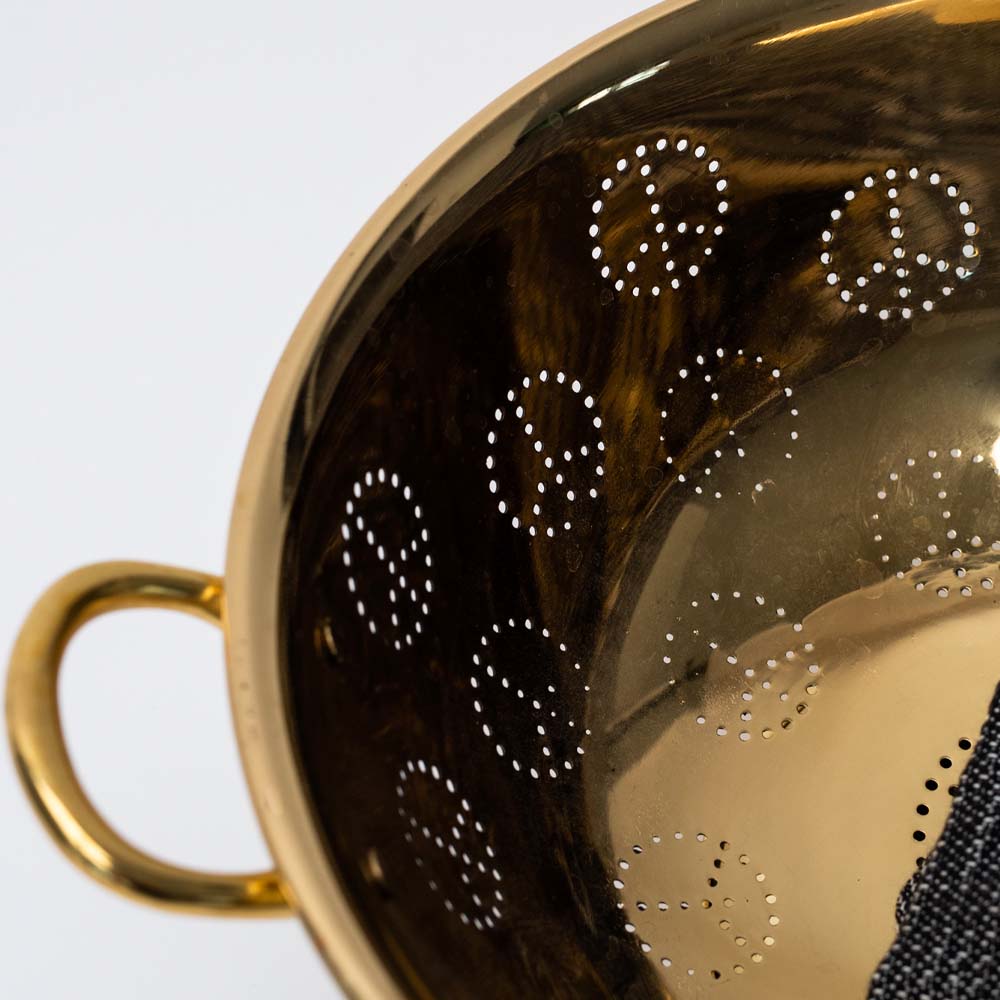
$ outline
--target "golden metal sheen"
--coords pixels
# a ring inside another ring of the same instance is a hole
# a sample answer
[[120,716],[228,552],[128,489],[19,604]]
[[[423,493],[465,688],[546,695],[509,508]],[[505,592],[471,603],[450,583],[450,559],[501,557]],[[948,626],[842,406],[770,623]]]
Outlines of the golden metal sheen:
[[135,562],[109,562],[81,568],[57,581],[37,602],[25,622],[12,652],[7,687],[7,724],[17,770],[39,816],[65,856],[95,880],[127,896],[173,910],[211,915],[272,916],[289,911],[279,874],[215,875],[190,871],[160,861],[127,843],[98,814],[77,780],[63,737],[58,705],[57,678],[66,646],[78,628],[97,616],[129,608],[155,608],[177,610],[219,625],[223,582],[216,577],[181,569]]
[[[934,844],[998,678],[995,653],[1000,578],[1000,277],[995,164],[1000,153],[1000,7],[995,0],[904,0],[900,3],[701,0],[660,4],[556,60],[486,109],[428,159],[365,226],[314,296],[273,376],[251,436],[234,503],[221,611],[236,731],[253,799],[278,869],[265,898],[293,903],[345,991],[355,1000],[456,1000],[518,997],[701,1000],[860,1000],[893,934],[899,889]],[[78,863],[121,888],[111,856],[127,857],[78,792],[58,732],[53,673],[65,641],[92,593],[164,594],[160,571],[130,568],[74,583],[29,620],[12,666],[8,714],[20,766],[50,829]],[[219,611],[217,581],[184,573],[165,588],[185,610]],[[175,895],[205,905],[191,884]]]

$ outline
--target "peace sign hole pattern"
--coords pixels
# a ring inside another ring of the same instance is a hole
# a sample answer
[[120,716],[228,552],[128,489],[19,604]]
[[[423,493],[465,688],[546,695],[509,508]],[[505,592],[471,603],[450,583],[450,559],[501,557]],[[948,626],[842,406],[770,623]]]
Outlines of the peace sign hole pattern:
[[590,227],[593,258],[599,265],[601,276],[611,282],[617,292],[626,292],[637,298],[645,292],[657,298],[663,289],[678,290],[684,281],[695,278],[714,251],[715,239],[724,233],[723,218],[729,209],[729,180],[723,175],[721,161],[710,153],[705,143],[682,136],[672,141],[665,137],[637,146],[633,152],[621,156],[600,182],[601,196],[590,205],[594,221]]
[[487,435],[488,451],[485,458],[489,493],[495,498],[496,510],[516,529],[525,529],[530,536],[552,537],[572,530],[579,517],[585,517],[596,499],[605,473],[605,444],[601,435],[602,422],[593,396],[585,393],[581,382],[558,370],[554,374],[543,368],[534,378],[525,374],[518,387],[509,389],[504,400],[494,410]]
[[924,172],[916,166],[904,170],[892,167],[865,176],[859,186],[845,191],[842,205],[831,210],[829,225],[822,231],[820,261],[826,271],[826,283],[837,290],[841,300],[863,314],[870,311],[884,321],[895,318],[910,319],[918,309],[930,313],[940,299],[951,296],[959,283],[971,277],[979,265],[978,229],[971,202],[961,194],[958,184],[947,180],[937,171]]
[[[346,501],[340,531],[342,542],[342,560],[346,575],[346,584],[358,616],[372,636],[382,634],[397,651],[413,645],[415,636],[419,636],[430,613],[429,601],[434,589],[432,574],[433,560],[429,550],[429,533],[423,522],[423,509],[415,501],[410,486],[402,482],[398,474],[381,469],[367,471],[353,484],[351,497]],[[408,511],[409,518],[400,518],[400,506]]]
[[[399,817],[403,823],[403,838],[413,851],[414,864],[425,875],[429,888],[443,900],[444,909],[458,917],[461,923],[481,931],[493,930],[503,917],[503,877],[496,863],[496,853],[488,838],[483,824],[474,815],[469,801],[460,795],[453,780],[445,776],[437,765],[410,759],[399,769],[396,790]],[[440,818],[442,797],[451,823],[439,829],[424,821],[424,813]],[[428,808],[422,810],[420,802],[428,802]]]

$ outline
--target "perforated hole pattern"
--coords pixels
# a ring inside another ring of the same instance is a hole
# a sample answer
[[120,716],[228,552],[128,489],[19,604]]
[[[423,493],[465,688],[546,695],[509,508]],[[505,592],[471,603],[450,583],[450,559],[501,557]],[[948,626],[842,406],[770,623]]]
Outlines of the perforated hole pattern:
[[[451,497],[452,503],[485,507],[483,530],[503,543],[526,545],[539,557],[572,545],[586,546],[591,526],[608,503],[608,476],[640,478],[653,465],[679,500],[710,508],[736,501],[752,511],[768,490],[790,490],[809,409],[779,358],[744,347],[703,346],[702,352],[672,357],[667,375],[629,410],[639,428],[619,426],[622,405],[591,370],[517,357],[488,392],[478,453],[466,456],[478,477],[480,494]],[[717,833],[666,829],[661,818],[646,817],[646,829],[659,830],[603,859],[627,944],[645,955],[665,982],[727,983],[767,964],[780,948],[781,911],[757,843],[735,847]],[[689,664],[705,662],[727,697],[706,702],[680,719],[690,738],[732,746],[744,761],[806,725],[825,697],[824,655],[801,610],[790,611],[793,589],[777,583],[773,591],[722,579],[709,589],[687,592],[663,621],[657,667],[667,688],[686,684]],[[813,273],[827,304],[849,322],[868,322],[880,330],[921,321],[975,276],[980,263],[980,231],[959,183],[932,169],[888,167],[864,174],[833,207],[818,240],[820,268]],[[597,179],[600,195],[586,204],[595,294],[613,293],[630,310],[675,308],[693,282],[712,283],[731,213],[739,207],[738,183],[706,141],[673,132],[626,149]],[[490,754],[522,787],[564,789],[586,764],[592,739],[585,711],[595,666],[566,621],[519,613],[512,605],[466,623],[479,641],[462,650],[462,700],[448,705],[465,713]],[[439,494],[435,484],[389,468],[387,455],[372,450],[347,494],[329,498],[340,514],[337,585],[348,594],[366,641],[382,641],[386,657],[422,656],[432,644],[437,553],[447,515],[423,507]],[[1000,535],[956,504],[962,474],[997,478],[989,458],[955,446],[926,448],[887,473],[863,513],[882,574],[947,599],[993,590],[991,564],[969,565],[966,556],[1000,554]],[[522,822],[519,817],[478,815],[443,768],[419,758],[417,749],[397,767],[399,834],[425,886],[458,923],[476,932],[494,932],[506,922],[504,875],[487,831],[495,821]],[[919,860],[928,848],[924,817],[944,810],[944,763],[917,778],[912,840],[904,847]],[[954,240],[927,242],[918,221],[923,211],[946,219]],[[765,641],[747,650],[724,629],[736,612]],[[662,871],[696,873],[697,887],[649,892]],[[781,429],[774,447],[756,448],[750,431],[763,413]],[[693,929],[712,944],[697,965],[675,944]],[[713,439],[690,442],[681,415],[697,409]],[[941,754],[958,770],[972,743],[963,738]],[[633,461],[623,442],[649,440],[660,450]],[[931,511],[917,532],[905,515],[916,503]],[[950,567],[954,583],[926,583],[943,565]]]
[[[633,298],[697,279],[725,230],[721,220],[729,209],[728,182],[705,144],[683,137],[655,140],[618,159],[601,183],[590,234],[602,277]],[[573,376],[544,369],[523,376],[497,403],[485,442],[486,487],[497,513],[513,529],[543,540],[574,531],[575,510],[599,500],[607,458],[598,403]],[[843,302],[864,313],[871,307],[882,320],[911,318],[915,266],[933,277],[920,304],[925,312],[973,274],[978,257],[970,204],[936,172],[888,170],[862,178],[857,191],[875,193],[885,202],[886,252],[863,274],[844,276],[834,269],[842,225],[860,199],[853,188],[830,214],[831,226],[821,234],[827,282]],[[735,590],[690,601],[689,614],[665,631],[664,667],[692,660],[691,644],[723,659],[739,682],[739,710],[731,717],[697,714],[693,722],[722,738],[769,740],[807,714],[823,673],[800,623],[787,622],[784,608],[760,594]],[[433,594],[431,540],[410,487],[380,467],[355,481],[341,528],[346,582],[361,620],[373,635],[385,632],[396,650],[413,645],[423,632]],[[555,779],[575,768],[589,733],[579,720],[567,717],[552,684],[532,686],[495,656],[497,639],[533,635],[556,650],[583,692],[588,672],[546,628],[511,619],[484,632],[480,649],[471,654],[470,686],[481,733],[515,773],[534,779]],[[780,370],[759,356],[720,348],[677,370],[661,408],[663,460],[678,484],[707,501],[724,498],[712,483],[713,465],[727,457],[742,463],[748,456],[732,425],[701,466],[686,465],[666,448],[673,404],[688,406],[690,396],[724,408],[726,375],[737,370],[743,385],[752,380],[757,398],[782,404],[792,421],[800,415]],[[462,837],[484,831],[450,781],[434,766],[408,761],[399,773],[401,802],[414,776],[426,776],[456,797],[455,826],[435,833],[401,804],[407,841],[438,852],[436,856],[415,855],[416,863],[430,871],[443,860],[454,867],[447,877],[429,875],[429,888],[443,894],[445,907],[477,930],[492,929],[501,916],[501,891],[474,892],[471,877],[491,874],[499,882],[489,845],[483,862],[461,846]],[[899,193],[904,184],[953,205],[962,226],[961,264],[949,259],[945,248],[907,249]],[[790,626],[796,642],[748,662],[713,639],[713,629],[733,601],[756,607],[762,623]],[[700,900],[625,900],[618,905],[637,915],[624,926],[630,934],[650,915],[729,907],[734,899],[719,895],[719,873],[705,875],[708,894]],[[735,975],[763,959],[779,916],[770,912],[764,925],[737,932],[729,915],[717,924],[746,955],[719,959]],[[876,498],[881,504],[917,466],[930,465],[929,480],[945,523],[950,516],[938,453],[930,449],[925,460],[909,459],[903,472],[892,471]],[[382,494],[407,528],[393,530],[402,543],[385,545],[365,519],[365,508]],[[546,413],[557,393],[565,396],[577,413],[577,430],[571,443],[546,434]],[[516,747],[505,733],[512,713],[531,717],[536,739]],[[671,212],[671,192],[678,182],[667,169],[682,164],[685,214]],[[932,541],[905,566],[892,569],[900,577],[943,551]],[[759,494],[783,472],[757,469],[746,495]],[[959,557],[957,533],[942,523],[941,543]],[[626,195],[640,189],[648,217],[638,216]],[[630,861],[621,859],[614,888],[624,892]],[[885,515],[872,512],[876,544],[884,540]],[[784,461],[792,460],[800,432],[789,430]],[[973,549],[1000,543],[972,534],[964,542]],[[774,893],[761,889],[762,904],[773,911]],[[462,891],[441,888],[456,874]],[[669,969],[678,957],[662,954],[658,962]],[[723,974],[716,968],[699,971],[717,981]],[[976,585],[991,590],[992,578],[982,577]],[[648,938],[670,940],[651,926]],[[957,462],[961,451],[952,448],[945,457]],[[972,582],[957,585],[964,596]],[[642,951],[654,950],[644,937]],[[655,834],[650,847],[663,844]]]

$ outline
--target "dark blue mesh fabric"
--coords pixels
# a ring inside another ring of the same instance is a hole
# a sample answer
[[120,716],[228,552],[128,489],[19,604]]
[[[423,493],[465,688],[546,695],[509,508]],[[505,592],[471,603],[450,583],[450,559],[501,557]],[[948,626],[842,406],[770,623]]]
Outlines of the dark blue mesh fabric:
[[960,781],[951,812],[938,843],[923,866],[902,891],[897,908],[898,937],[873,977],[868,1000],[998,1000],[1000,996],[1000,811],[1000,691],[999,687],[978,743]]

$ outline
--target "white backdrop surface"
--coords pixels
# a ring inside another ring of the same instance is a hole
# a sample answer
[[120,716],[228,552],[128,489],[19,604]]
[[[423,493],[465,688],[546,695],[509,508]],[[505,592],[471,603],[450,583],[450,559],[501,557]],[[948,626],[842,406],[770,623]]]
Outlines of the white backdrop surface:
[[[501,4],[449,0],[288,3],[6,0],[0,9],[0,590],[0,639],[7,648],[32,599],[56,576],[79,563],[108,558],[141,558],[220,571],[237,471],[258,403],[285,341],[323,275],[362,223],[422,158],[488,101],[563,50],[646,5],[636,0],[509,0]],[[209,868],[240,869],[268,864],[244,784],[228,714],[220,638],[207,626],[176,616],[133,611],[88,625],[69,651],[61,690],[71,750],[97,804],[131,839],[173,861]],[[298,922],[234,922],[168,916],[111,895],[73,870],[46,839],[21,795],[5,744],[0,753],[0,880],[6,896],[0,915],[0,994],[11,1000],[320,997],[339,996]]]

